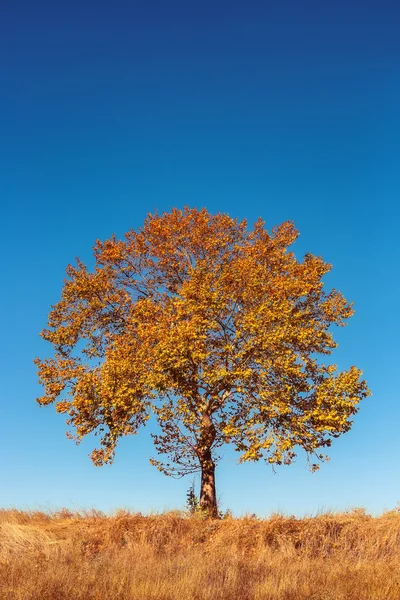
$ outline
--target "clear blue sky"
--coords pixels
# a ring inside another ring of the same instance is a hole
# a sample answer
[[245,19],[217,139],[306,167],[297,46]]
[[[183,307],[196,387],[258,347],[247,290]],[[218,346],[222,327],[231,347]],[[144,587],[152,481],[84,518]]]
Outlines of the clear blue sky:
[[66,266],[76,256],[90,263],[93,242],[141,225],[147,212],[189,205],[248,219],[251,224],[260,215],[269,227],[291,218],[302,233],[294,249],[299,256],[310,250],[335,265],[326,282],[355,302],[356,313],[347,328],[338,331],[339,346],[333,359],[342,369],[356,363],[368,381],[374,396],[364,401],[351,432],[334,442],[330,461],[316,474],[309,473],[303,454],[292,467],[280,467],[275,475],[265,463],[237,466],[229,450],[218,470],[218,491],[223,506],[239,514],[248,511],[264,515],[276,509],[298,514],[362,505],[376,513],[400,500],[399,308],[400,76],[400,11],[397,2],[175,2],[6,2],[0,8],[0,167],[2,286],[0,298],[2,344],[0,505],[25,508],[94,507],[105,510],[123,507],[145,511],[183,506],[190,479],[175,481],[160,474],[147,462],[152,450],[148,433],[122,440],[113,467],[93,468],[88,456],[93,441],[77,446],[65,438],[64,418],[52,408],[39,408],[34,399],[41,394],[32,360],[37,355],[46,356],[52,348],[38,337],[51,304],[58,300]]

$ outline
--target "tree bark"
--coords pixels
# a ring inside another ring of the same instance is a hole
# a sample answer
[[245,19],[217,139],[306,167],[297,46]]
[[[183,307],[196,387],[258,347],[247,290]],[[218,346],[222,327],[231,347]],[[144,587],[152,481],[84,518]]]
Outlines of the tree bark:
[[215,439],[216,431],[213,422],[208,414],[203,414],[201,428],[201,434],[198,447],[198,456],[201,468],[200,507],[210,518],[218,518],[218,510],[216,493],[215,474],[215,464],[213,460],[211,448]]
[[201,509],[211,518],[219,518],[218,511],[215,480],[215,464],[211,456],[211,452],[210,449],[201,464],[201,479],[200,502]]

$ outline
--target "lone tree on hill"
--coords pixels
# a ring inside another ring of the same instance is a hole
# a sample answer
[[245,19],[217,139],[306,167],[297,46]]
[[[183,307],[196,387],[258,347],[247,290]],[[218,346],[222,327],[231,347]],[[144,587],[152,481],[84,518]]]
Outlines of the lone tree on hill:
[[215,468],[222,444],[231,443],[240,454],[240,461],[257,461],[261,458],[272,464],[292,463],[298,448],[303,448],[309,457],[314,457],[313,470],[327,457],[319,452],[335,438],[349,430],[359,402],[370,393],[356,366],[338,374],[334,365],[328,366],[317,361],[317,355],[329,355],[336,346],[328,327],[343,324],[353,313],[351,306],[338,291],[323,292],[322,277],[332,268],[319,257],[307,253],[301,263],[288,248],[299,235],[291,221],[267,231],[261,218],[248,231],[246,221],[239,222],[225,214],[210,215],[207,210],[187,209],[147,216],[142,229],[127,232],[124,240],[97,241],[94,248],[96,266],[91,273],[78,258],[76,266],[69,266],[60,301],[51,310],[47,327],[40,335],[54,345],[54,358],[35,361],[46,394],[37,400],[42,406],[56,402],[56,411],[70,415],[66,423],[73,428],[76,441],[91,433],[100,434],[100,447],[90,454],[95,466],[112,461],[119,437],[136,433],[154,412],[161,431],[153,436],[156,450],[165,460],[150,460],[163,473],[178,476],[201,470],[200,506],[212,517],[218,516],[215,481]]

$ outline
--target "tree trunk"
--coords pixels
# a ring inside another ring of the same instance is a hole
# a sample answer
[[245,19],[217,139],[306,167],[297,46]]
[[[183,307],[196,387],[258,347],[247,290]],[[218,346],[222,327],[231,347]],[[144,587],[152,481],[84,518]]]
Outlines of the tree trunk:
[[200,502],[201,509],[211,518],[219,518],[216,494],[215,477],[215,465],[212,459],[210,450],[209,450],[201,463],[201,479]]
[[216,431],[213,423],[209,415],[204,413],[202,417],[201,432],[198,448],[198,456],[201,468],[201,478],[200,505],[201,509],[211,518],[218,518],[218,512],[215,481],[215,464],[212,457],[211,447],[215,439]]

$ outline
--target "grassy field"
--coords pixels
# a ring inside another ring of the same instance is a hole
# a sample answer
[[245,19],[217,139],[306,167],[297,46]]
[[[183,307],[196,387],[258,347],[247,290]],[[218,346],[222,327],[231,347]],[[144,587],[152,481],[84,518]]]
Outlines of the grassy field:
[[268,519],[243,518],[209,521],[179,513],[148,516],[120,512],[108,517],[100,513],[71,513],[65,510],[52,514],[3,509],[0,514],[0,600],[244,600],[400,600],[400,512],[396,510],[373,518],[358,510],[341,514],[326,514],[311,518],[297,519],[293,517],[273,516]]

